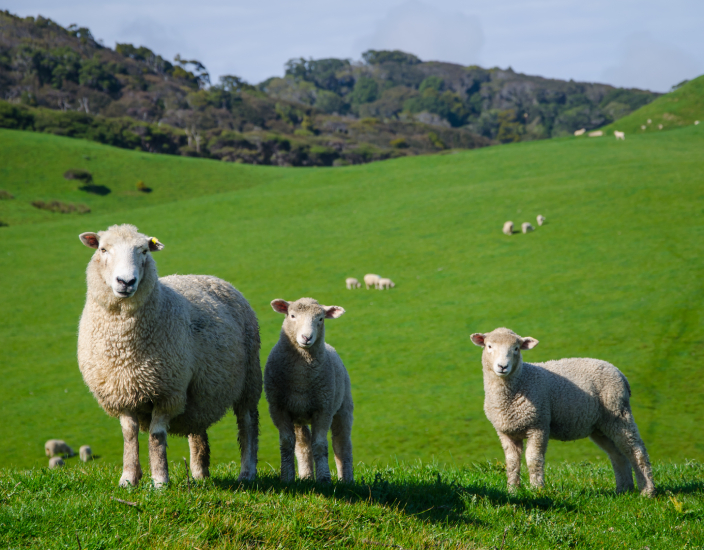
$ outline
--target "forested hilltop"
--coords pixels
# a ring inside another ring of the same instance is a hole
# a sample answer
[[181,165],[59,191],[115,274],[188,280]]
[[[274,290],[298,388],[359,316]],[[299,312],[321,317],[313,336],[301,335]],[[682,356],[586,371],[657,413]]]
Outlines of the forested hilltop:
[[42,16],[22,18],[0,11],[0,98],[0,127],[25,129],[86,138],[117,146],[153,152],[215,158],[246,163],[302,166],[353,164],[401,156],[566,135],[580,128],[592,129],[608,124],[657,98],[653,92],[529,76],[502,69],[424,61],[401,51],[366,51],[359,62],[342,59],[292,59],[286,65],[284,78],[273,77],[255,86],[229,74],[213,84],[204,64],[177,56],[171,63],[145,47],[118,43],[113,51],[94,39],[89,29],[73,25],[65,28]]

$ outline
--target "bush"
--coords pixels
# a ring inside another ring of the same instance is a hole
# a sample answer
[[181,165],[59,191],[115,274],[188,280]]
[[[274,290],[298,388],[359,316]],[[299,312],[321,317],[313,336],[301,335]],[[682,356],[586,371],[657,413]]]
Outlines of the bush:
[[408,148],[409,146],[408,142],[407,142],[406,138],[403,137],[392,140],[390,143],[391,146],[397,148]]
[[35,208],[46,210],[57,213],[67,214],[74,213],[83,214],[90,213],[90,208],[83,204],[78,204],[66,203],[55,200],[48,202],[38,200],[31,203]]
[[445,143],[443,142],[435,132],[429,132],[428,135],[428,139],[434,147],[438,148],[439,149],[445,149],[446,147]]
[[5,190],[0,190],[0,200],[9,200],[14,199],[14,196],[9,192]]
[[92,174],[86,170],[78,169],[69,169],[64,173],[63,177],[68,180],[72,180],[74,179],[83,181],[87,183],[92,182]]

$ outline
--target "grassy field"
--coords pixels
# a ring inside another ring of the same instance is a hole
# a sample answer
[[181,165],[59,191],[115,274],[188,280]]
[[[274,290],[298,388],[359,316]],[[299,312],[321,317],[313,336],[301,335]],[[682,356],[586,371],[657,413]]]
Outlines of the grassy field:
[[[537,361],[566,356],[591,356],[614,362],[631,380],[633,411],[654,462],[704,459],[704,443],[699,435],[704,416],[704,385],[700,374],[704,350],[704,321],[702,313],[704,253],[704,125],[632,138],[626,141],[563,139],[333,169],[282,169],[142,154],[44,134],[0,131],[0,186],[17,198],[0,202],[0,257],[3,298],[0,302],[0,343],[3,383],[0,387],[0,467],[44,466],[43,441],[58,436],[73,445],[90,444],[103,463],[120,463],[122,444],[119,422],[105,416],[83,384],[75,359],[77,325],[85,295],[84,269],[92,253],[76,238],[80,232],[101,230],[114,223],[132,223],[167,246],[155,257],[161,273],[209,273],[231,281],[250,300],[261,322],[263,362],[277,338],[282,318],[269,308],[271,299],[309,296],[347,308],[347,315],[328,323],[327,340],[337,348],[351,375],[355,405],[355,461],[377,466],[420,459],[457,467],[477,461],[503,458],[501,447],[482,410],[483,396],[479,350],[469,340],[470,333],[506,326],[541,340],[524,358]],[[232,414],[210,430],[214,465],[239,458]],[[588,459],[606,466],[606,458],[591,442],[551,443],[547,458],[553,462]],[[262,399],[261,471],[278,468],[278,440]],[[344,289],[344,278],[369,272],[391,277],[398,286],[389,292]],[[61,176],[69,167],[91,170],[95,183],[112,189],[108,196],[87,195]],[[61,215],[35,209],[28,203],[37,199],[87,203],[92,213]],[[534,222],[537,214],[546,215],[548,223],[529,234],[502,235],[503,221]],[[185,440],[170,439],[169,457],[187,456]],[[149,195],[135,191],[139,179],[154,189]]]
[[171,487],[154,491],[144,484],[134,489],[116,488],[117,466],[93,463],[63,470],[0,471],[0,545],[5,548],[137,549],[142,548],[206,549],[255,548],[317,549],[321,548],[400,549],[552,549],[561,548],[704,549],[704,464],[696,462],[657,465],[654,472],[662,490],[655,499],[642,498],[635,493],[614,496],[611,468],[587,462],[548,468],[544,490],[522,489],[512,495],[507,494],[502,464],[485,462],[462,468],[442,468],[434,464],[396,464],[382,468],[361,468],[354,485],[334,483],[324,488],[305,481],[282,485],[273,472],[265,472],[255,482],[240,486],[236,481],[236,464],[219,464],[210,480],[192,487],[186,478],[184,463],[174,462]]

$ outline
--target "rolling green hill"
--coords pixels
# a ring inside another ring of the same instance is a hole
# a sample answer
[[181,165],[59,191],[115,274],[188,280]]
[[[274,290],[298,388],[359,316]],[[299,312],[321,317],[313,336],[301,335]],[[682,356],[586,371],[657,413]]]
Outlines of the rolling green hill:
[[[704,444],[698,435],[704,409],[704,387],[700,373],[704,353],[703,284],[704,250],[704,126],[630,137],[627,141],[557,139],[436,156],[415,157],[351,167],[290,169],[250,166],[132,152],[68,138],[6,130],[0,131],[0,187],[16,198],[0,201],[0,253],[0,344],[3,382],[0,386],[0,466],[30,467],[46,464],[42,444],[47,438],[62,437],[75,447],[89,443],[105,463],[120,463],[122,443],[119,424],[102,412],[83,384],[75,359],[77,325],[85,294],[84,269],[92,253],[77,240],[78,233],[103,229],[114,223],[133,223],[167,245],[156,257],[160,273],[208,273],[230,280],[250,300],[261,322],[263,361],[278,336],[281,319],[269,306],[270,299],[309,296],[345,307],[347,315],[328,323],[327,340],[337,348],[351,375],[355,402],[354,459],[370,464],[433,459],[458,465],[488,458],[503,458],[501,447],[482,410],[483,393],[479,350],[469,340],[470,333],[505,326],[540,339],[540,346],[524,355],[529,362],[567,356],[592,356],[614,362],[630,379],[634,414],[654,461],[704,459]],[[214,465],[238,459],[234,418],[229,416],[210,431]],[[591,442],[550,443],[548,460],[607,460]],[[261,470],[278,469],[278,441],[262,399]],[[345,290],[344,278],[377,271],[397,282],[392,291]],[[95,183],[111,189],[104,197],[76,190],[81,183],[61,177],[66,170],[79,168],[91,171]],[[86,203],[89,214],[55,214],[31,207],[32,200]],[[549,221],[531,234],[502,235],[503,221],[534,222],[539,213]],[[168,454],[174,462],[187,454],[185,441],[171,437]],[[135,190],[138,179],[153,189],[148,195]]]

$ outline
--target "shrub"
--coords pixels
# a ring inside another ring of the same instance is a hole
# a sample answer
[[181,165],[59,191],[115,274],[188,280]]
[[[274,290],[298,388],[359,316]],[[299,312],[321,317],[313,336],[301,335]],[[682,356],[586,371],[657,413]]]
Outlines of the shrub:
[[437,148],[442,149],[446,147],[445,143],[443,142],[435,132],[429,132],[428,134],[428,138],[432,145]]
[[112,191],[108,187],[101,185],[97,185],[87,184],[77,188],[82,191],[101,196],[104,196],[110,193]]
[[5,190],[0,190],[0,200],[9,200],[14,199],[14,196],[9,192]]
[[76,179],[83,181],[87,183],[91,182],[93,178],[91,173],[85,170],[79,169],[69,169],[64,173],[63,177],[68,180]]
[[390,143],[391,146],[397,148],[408,148],[409,146],[408,142],[407,142],[406,138],[403,137],[392,140]]
[[38,200],[31,203],[35,208],[46,210],[57,213],[68,214],[72,213],[85,214],[90,212],[90,208],[83,204],[78,204],[66,203],[55,200],[48,202]]
[[1,220],[0,221],[0,227],[7,227],[9,224],[6,223]]

